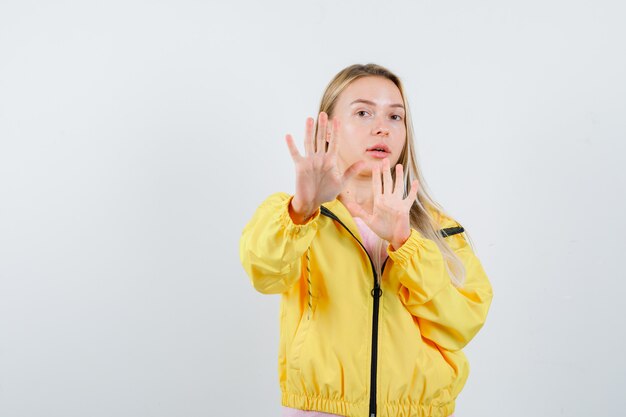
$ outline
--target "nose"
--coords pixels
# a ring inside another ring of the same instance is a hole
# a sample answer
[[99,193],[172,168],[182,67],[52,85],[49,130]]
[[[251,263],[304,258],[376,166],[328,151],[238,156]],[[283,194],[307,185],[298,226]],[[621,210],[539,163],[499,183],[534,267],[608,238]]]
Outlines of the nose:
[[388,136],[389,134],[389,128],[385,119],[383,119],[385,118],[380,116],[375,119],[375,124],[374,124],[372,133],[376,136]]

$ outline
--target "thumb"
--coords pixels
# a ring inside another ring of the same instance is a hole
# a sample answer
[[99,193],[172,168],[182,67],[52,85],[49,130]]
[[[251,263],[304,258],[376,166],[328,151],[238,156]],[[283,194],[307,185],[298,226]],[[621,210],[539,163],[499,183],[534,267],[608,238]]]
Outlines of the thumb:
[[348,210],[356,216],[361,218],[367,223],[369,223],[370,214],[366,212],[363,208],[350,197],[344,197],[343,201],[344,205],[348,208]]
[[361,160],[354,163],[344,172],[343,177],[343,181],[346,181],[353,177],[361,171],[366,165],[365,161]]
[[415,179],[411,185],[411,188],[408,197],[409,201],[411,201],[411,204],[417,197],[417,192],[419,188],[419,181]]

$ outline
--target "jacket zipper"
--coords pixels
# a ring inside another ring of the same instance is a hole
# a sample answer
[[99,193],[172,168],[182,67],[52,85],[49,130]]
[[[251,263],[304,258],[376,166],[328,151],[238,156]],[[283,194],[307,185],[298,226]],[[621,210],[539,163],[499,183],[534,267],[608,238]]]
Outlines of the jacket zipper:
[[[364,246],[360,241],[340,219],[333,213],[325,207],[321,206],[321,213],[331,218],[341,224],[359,244],[363,249],[369,259],[373,275],[373,288],[371,292],[373,300],[372,342],[371,356],[370,385],[370,396],[369,417],[375,417],[377,408],[376,399],[377,377],[377,361],[378,339],[378,327],[379,305],[379,300],[382,295],[382,290],[378,283],[376,270],[373,262],[369,254]],[[381,268],[381,276],[384,270],[388,258],[386,258]]]
[[[374,284],[371,293],[373,300],[372,342],[370,393],[370,398],[369,417],[375,417],[377,409],[376,398],[377,376],[377,361],[378,339],[378,327],[379,305],[379,300],[382,295],[382,290],[378,284],[377,279],[377,275],[374,264],[369,254],[364,246],[359,240],[341,220],[331,211],[322,205],[320,209],[321,213],[331,218],[341,224],[359,244],[363,249],[369,259],[373,274]],[[439,231],[444,238],[455,234],[464,232],[464,228],[461,225],[456,227],[444,228]],[[389,258],[386,258],[381,268],[381,275],[383,274],[386,263]]]

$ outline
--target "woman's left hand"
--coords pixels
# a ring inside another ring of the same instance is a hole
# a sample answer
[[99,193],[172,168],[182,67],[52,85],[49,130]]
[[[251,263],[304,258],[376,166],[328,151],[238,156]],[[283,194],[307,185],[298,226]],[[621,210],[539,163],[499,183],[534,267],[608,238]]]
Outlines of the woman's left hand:
[[396,182],[394,186],[387,157],[382,163],[383,173],[381,187],[381,174],[379,165],[375,165],[372,169],[373,207],[373,213],[367,213],[358,203],[349,200],[345,201],[348,209],[359,217],[380,237],[390,242],[395,251],[410,237],[411,231],[409,214],[411,206],[416,199],[419,184],[417,180],[413,181],[408,197],[404,198],[403,168],[401,164],[396,164]]

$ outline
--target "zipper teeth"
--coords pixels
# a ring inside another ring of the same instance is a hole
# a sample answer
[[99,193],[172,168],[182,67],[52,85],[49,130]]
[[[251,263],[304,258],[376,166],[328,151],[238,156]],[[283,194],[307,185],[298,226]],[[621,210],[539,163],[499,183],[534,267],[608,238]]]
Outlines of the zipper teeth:
[[[382,295],[382,290],[378,284],[377,275],[374,264],[369,254],[364,246],[359,240],[341,220],[333,213],[325,207],[321,205],[321,213],[333,219],[343,226],[364,250],[370,262],[374,279],[374,287],[371,294],[373,298],[373,309],[372,334],[372,351],[370,377],[370,416],[375,417],[376,413],[376,388],[377,366],[378,334],[379,299]],[[381,276],[388,259],[386,258],[381,268]],[[373,290],[377,290],[375,296]],[[374,347],[376,348],[376,352],[374,352]],[[374,329],[376,330],[374,335]]]
[[[365,252],[370,262],[374,278],[374,288],[372,291],[374,313],[373,311],[372,336],[372,349],[374,346],[374,342],[376,342],[376,356],[372,350],[370,392],[370,417],[376,417],[376,389],[377,361],[378,339],[378,326],[379,300],[382,295],[382,290],[378,284],[377,275],[374,264],[369,254],[364,246],[359,240],[339,218],[331,211],[322,205],[320,209],[321,213],[331,218],[341,224],[359,244]],[[444,238],[455,234],[464,232],[464,228],[460,226],[442,229],[441,228],[440,233]],[[381,267],[381,278],[386,264],[389,258],[386,258]],[[374,339],[374,327],[376,330],[376,339]],[[378,291],[374,296],[374,290]],[[308,262],[308,251],[307,253],[307,260]],[[308,270],[308,263],[307,263],[307,272]]]

